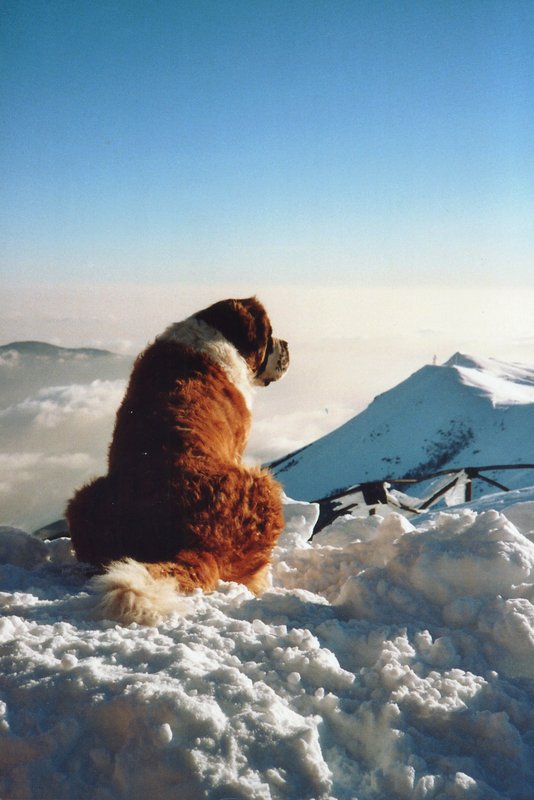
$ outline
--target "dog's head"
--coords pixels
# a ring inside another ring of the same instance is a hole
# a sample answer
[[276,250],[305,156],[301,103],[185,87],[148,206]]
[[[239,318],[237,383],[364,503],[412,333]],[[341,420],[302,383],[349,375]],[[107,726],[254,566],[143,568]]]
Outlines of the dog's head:
[[266,311],[257,298],[253,297],[245,299],[232,299],[220,301],[193,316],[202,320],[220,332],[227,340],[233,344],[247,363],[256,385],[265,386],[283,376],[289,366],[289,352],[287,342],[273,337],[271,324]]

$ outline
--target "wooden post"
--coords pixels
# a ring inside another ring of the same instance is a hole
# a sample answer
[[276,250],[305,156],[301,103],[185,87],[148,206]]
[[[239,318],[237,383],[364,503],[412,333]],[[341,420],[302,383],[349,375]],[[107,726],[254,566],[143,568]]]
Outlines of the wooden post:
[[465,487],[465,502],[470,502],[472,499],[472,478],[470,477],[466,480]]

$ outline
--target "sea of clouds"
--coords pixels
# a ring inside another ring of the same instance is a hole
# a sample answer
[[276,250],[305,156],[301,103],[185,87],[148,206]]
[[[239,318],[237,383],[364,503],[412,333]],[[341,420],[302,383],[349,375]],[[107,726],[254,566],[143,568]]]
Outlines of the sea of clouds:
[[[40,340],[68,347],[101,347],[122,354],[109,362],[80,353],[76,359],[53,363],[44,359],[28,368],[23,359],[4,354],[0,362],[0,522],[32,530],[59,517],[75,487],[105,471],[107,450],[116,412],[134,356],[166,326],[223,297],[259,294],[271,315],[276,333],[290,342],[292,365],[282,381],[256,393],[253,428],[246,457],[255,464],[270,461],[313,441],[364,409],[376,394],[388,390],[436,356],[439,364],[457,350],[534,362],[534,343],[524,291],[512,288],[456,287],[350,286],[165,285],[79,285],[4,286],[4,304],[0,318],[0,345],[19,340]],[[499,308],[499,326],[486,309]]]

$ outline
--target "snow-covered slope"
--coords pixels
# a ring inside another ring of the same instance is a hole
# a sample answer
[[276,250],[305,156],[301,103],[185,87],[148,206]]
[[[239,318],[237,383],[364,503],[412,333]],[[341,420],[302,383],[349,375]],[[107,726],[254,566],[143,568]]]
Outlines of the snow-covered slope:
[[529,800],[534,784],[534,490],[524,490],[486,499],[484,509],[425,515],[414,524],[397,515],[342,519],[309,542],[317,507],[288,501],[286,529],[274,556],[272,589],[257,599],[238,584],[223,584],[211,595],[196,594],[194,613],[187,617],[172,616],[156,628],[126,627],[91,617],[94,603],[82,568],[74,562],[67,539],[44,543],[20,531],[0,530],[0,797],[33,800],[148,800],[459,800]]
[[[308,446],[273,463],[271,468],[290,496],[311,500],[359,482],[417,476],[449,467],[480,466],[496,464],[534,463],[534,368],[492,360],[484,360],[456,354],[442,366],[425,366],[399,385],[379,396],[362,412],[337,429]],[[489,473],[510,488],[534,484],[534,470],[520,470],[503,473]]]

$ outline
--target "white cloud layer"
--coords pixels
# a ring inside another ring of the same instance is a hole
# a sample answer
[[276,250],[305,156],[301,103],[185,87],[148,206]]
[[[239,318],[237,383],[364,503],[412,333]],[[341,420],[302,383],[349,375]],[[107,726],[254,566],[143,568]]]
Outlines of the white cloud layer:
[[107,449],[113,427],[116,410],[124,394],[125,380],[95,380],[86,385],[52,386],[43,388],[35,394],[0,411],[0,495],[2,499],[2,523],[17,525],[29,531],[62,516],[66,502],[77,487],[105,470]]
[[62,516],[66,502],[74,490],[92,476],[100,473],[104,467],[104,459],[87,452],[66,452],[54,455],[49,455],[43,452],[30,451],[14,453],[0,452],[0,501],[2,510],[0,523],[16,525],[30,531],[55,520]]
[[111,381],[94,380],[90,385],[75,384],[70,386],[49,387],[40,390],[36,397],[29,398],[8,412],[11,414],[31,417],[33,426],[50,429],[58,427],[62,422],[71,420],[76,417],[76,424],[91,424],[95,421],[105,419],[115,412],[124,394],[125,384],[123,380]]
[[[4,286],[5,303],[0,319],[0,342],[24,339],[40,339],[67,346],[94,346],[135,353],[172,321],[176,321],[221,298],[257,294],[267,307],[277,331],[291,342],[303,342],[361,338],[368,340],[371,348],[375,339],[388,341],[393,354],[405,338],[420,338],[427,348],[444,360],[452,353],[440,351],[442,341],[446,348],[462,349],[467,341],[478,345],[477,355],[512,358],[515,351],[534,353],[531,312],[534,301],[534,287],[501,285],[496,286],[449,284],[436,285],[398,284],[371,285],[366,284],[311,286],[272,286],[257,280],[232,284],[86,285]],[[500,323],[495,325],[496,314]]]

